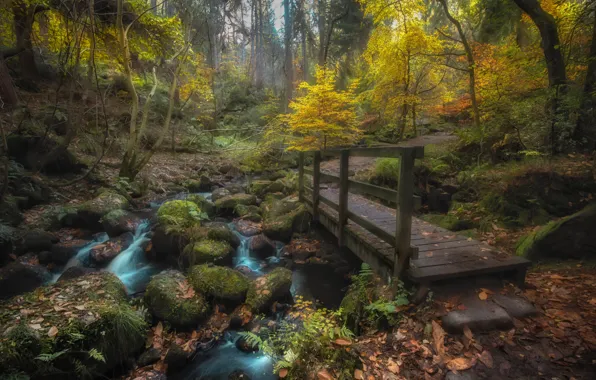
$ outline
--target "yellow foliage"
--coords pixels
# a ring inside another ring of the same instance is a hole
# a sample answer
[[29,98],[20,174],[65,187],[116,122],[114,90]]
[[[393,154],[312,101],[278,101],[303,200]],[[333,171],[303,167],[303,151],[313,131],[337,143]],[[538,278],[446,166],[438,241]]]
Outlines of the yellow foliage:
[[289,104],[289,108],[294,112],[280,116],[280,120],[288,125],[292,136],[288,149],[302,151],[317,150],[334,147],[351,145],[360,138],[361,132],[357,125],[357,116],[355,110],[355,100],[354,91],[356,84],[345,91],[339,91],[335,89],[336,73],[328,68],[316,67],[316,84],[311,85],[303,81],[298,88],[304,93]]

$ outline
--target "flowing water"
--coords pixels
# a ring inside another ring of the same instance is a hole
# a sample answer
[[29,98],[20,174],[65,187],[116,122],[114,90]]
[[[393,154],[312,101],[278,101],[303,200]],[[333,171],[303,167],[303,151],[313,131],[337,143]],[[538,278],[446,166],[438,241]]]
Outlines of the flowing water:
[[[277,379],[273,374],[273,361],[268,357],[259,353],[248,353],[238,350],[235,345],[238,335],[229,331],[218,344],[208,351],[199,353],[187,367],[173,378],[180,380],[197,380],[201,379],[224,380],[236,371],[240,371],[252,379]],[[120,278],[131,294],[142,292],[153,274],[160,272],[161,268],[149,262],[145,254],[145,248],[150,241],[151,225],[146,219],[136,229],[133,242],[128,248],[115,257],[105,270],[113,273]],[[318,301],[326,307],[334,308],[338,307],[347,285],[346,280],[343,276],[335,274],[329,265],[301,265],[293,269],[293,282],[291,290],[293,296],[301,295],[305,298]],[[277,266],[288,264],[288,259],[281,257],[284,245],[276,241],[276,255],[263,260],[257,257],[250,250],[250,238],[239,233],[232,222],[228,224],[241,241],[234,259],[234,267],[253,279],[267,273]],[[83,248],[68,262],[64,269],[87,264],[90,249],[108,240],[107,233],[97,234],[94,241]],[[211,197],[211,193],[199,193],[207,198]],[[152,207],[157,208],[161,203],[154,203]],[[182,195],[174,199],[185,199]],[[61,273],[54,277],[55,282]]]

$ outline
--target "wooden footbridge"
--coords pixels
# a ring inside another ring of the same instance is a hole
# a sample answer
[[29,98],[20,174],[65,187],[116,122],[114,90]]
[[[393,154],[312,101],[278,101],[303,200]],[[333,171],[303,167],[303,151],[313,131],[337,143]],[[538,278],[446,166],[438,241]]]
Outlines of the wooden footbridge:
[[[488,274],[513,275],[517,281],[523,283],[530,262],[523,258],[507,255],[486,244],[433,225],[414,217],[415,204],[420,203],[419,198],[414,196],[414,180],[413,171],[415,159],[424,157],[424,147],[382,147],[333,150],[301,153],[299,161],[299,198],[308,205],[315,221],[319,222],[337,237],[340,246],[347,247],[385,279],[396,277],[424,285],[441,280]],[[400,168],[397,191],[354,180],[349,177],[349,157],[387,157],[400,159]],[[320,172],[321,158],[331,156],[340,158],[339,176]],[[395,209],[372,200],[377,199],[396,204]],[[305,167],[306,155],[312,155],[312,167]]]

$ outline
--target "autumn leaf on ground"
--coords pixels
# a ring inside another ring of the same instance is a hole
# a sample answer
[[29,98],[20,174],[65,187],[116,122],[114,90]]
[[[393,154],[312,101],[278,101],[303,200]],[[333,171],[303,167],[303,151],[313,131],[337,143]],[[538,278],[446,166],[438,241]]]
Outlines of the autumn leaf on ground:
[[493,367],[493,360],[492,356],[490,352],[486,350],[485,350],[480,354],[478,354],[478,358],[484,365],[490,369],[494,368]]
[[48,336],[51,337],[55,337],[58,333],[58,328],[56,326],[52,326],[49,330],[48,332]]
[[354,374],[354,379],[357,380],[363,380],[365,379],[363,371],[359,369],[355,369]]
[[352,342],[348,340],[339,338],[335,340],[334,343],[341,346],[348,346],[352,344]]
[[387,363],[387,369],[391,372],[395,374],[399,373],[400,369],[399,365],[395,362],[393,360],[389,359]]
[[155,328],[154,335],[154,336],[158,337],[162,337],[161,336],[163,332],[163,326],[161,321],[160,321]]
[[453,359],[447,363],[447,368],[452,371],[461,371],[466,370],[473,367],[476,363],[476,359],[475,358],[467,359],[469,358],[459,357],[461,358],[457,358]]
[[466,324],[463,329],[464,336],[463,339],[464,346],[467,350],[473,340],[473,334],[469,327]]
[[445,354],[444,339],[444,338],[446,334],[442,327],[435,321],[433,319],[432,323],[433,333],[432,331],[434,347],[437,354],[443,358]]
[[329,372],[325,369],[321,370],[317,373],[317,379],[320,380],[332,380],[334,379]]
[[487,300],[488,296],[488,294],[486,292],[482,291],[478,294],[479,299],[485,301],[483,300]]
[[280,370],[278,375],[280,379],[281,378],[285,378],[288,374],[288,370],[285,368],[284,368]]

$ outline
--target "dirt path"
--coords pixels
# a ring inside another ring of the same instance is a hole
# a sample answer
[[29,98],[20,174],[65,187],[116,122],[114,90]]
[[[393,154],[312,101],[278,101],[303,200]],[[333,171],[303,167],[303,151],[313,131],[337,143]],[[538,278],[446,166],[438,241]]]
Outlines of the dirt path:
[[[405,147],[420,146],[424,146],[432,144],[438,144],[454,140],[458,137],[447,133],[437,133],[428,135],[420,136],[395,144],[383,144],[383,146],[401,146]],[[349,164],[350,170],[354,172],[354,173],[367,170],[374,166],[376,158],[372,157],[351,157],[349,160]],[[339,158],[335,158],[321,163],[321,170],[326,173],[335,174],[339,174]]]

